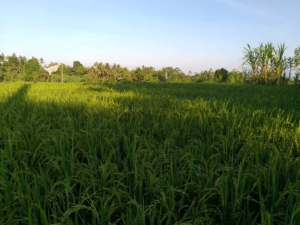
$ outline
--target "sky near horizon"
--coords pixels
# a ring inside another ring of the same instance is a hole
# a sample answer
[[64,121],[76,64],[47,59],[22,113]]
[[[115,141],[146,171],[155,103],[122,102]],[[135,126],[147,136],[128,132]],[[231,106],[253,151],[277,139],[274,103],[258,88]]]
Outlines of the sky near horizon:
[[77,60],[86,66],[92,66],[95,62],[114,63],[133,69],[139,66],[151,66],[157,69],[170,66],[179,68],[186,73],[190,70],[194,72],[199,72],[204,70],[224,68],[228,70],[236,69],[241,65],[243,56],[243,48],[248,44],[255,48],[261,43],[271,42],[276,45],[284,42],[287,47],[285,57],[293,56],[294,49],[300,45],[300,0],[294,0],[180,0],[111,0],[107,1],[97,0],[46,0],[42,1],[30,0],[0,0],[1,13],[0,18],[0,54],[10,55],[14,53],[31,58],[32,56],[44,59],[45,63],[56,62],[72,65],[73,61]]

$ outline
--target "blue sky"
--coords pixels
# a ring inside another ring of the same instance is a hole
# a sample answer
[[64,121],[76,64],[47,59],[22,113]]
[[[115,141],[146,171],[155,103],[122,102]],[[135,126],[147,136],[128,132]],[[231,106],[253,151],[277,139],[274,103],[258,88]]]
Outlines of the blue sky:
[[294,0],[197,0],[172,0],[111,0],[107,1],[93,0],[46,0],[42,1],[30,0],[0,0],[1,11],[0,18],[0,51],[7,55],[14,53],[28,57],[43,58],[46,64],[53,62],[60,62],[72,65],[73,61],[78,60],[87,67],[93,65],[96,61],[101,62],[116,63],[131,69],[144,65],[158,69],[169,66],[178,67],[187,73],[188,71],[199,72],[203,70],[225,68],[229,70],[238,68],[242,61],[242,52],[247,43],[254,47],[261,43],[271,42],[277,44],[284,42],[288,47],[285,56],[293,56],[294,49],[300,45],[300,0]]

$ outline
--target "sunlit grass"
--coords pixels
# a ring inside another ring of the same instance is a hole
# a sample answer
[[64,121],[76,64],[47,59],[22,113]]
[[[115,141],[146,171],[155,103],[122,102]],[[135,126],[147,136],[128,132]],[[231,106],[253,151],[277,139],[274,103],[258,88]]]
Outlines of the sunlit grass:
[[300,141],[299,108],[299,90],[293,86],[276,87],[244,85],[187,84],[84,84],[11,83],[0,85],[0,158],[1,162],[0,179],[0,224],[186,224],[300,224],[299,145]]

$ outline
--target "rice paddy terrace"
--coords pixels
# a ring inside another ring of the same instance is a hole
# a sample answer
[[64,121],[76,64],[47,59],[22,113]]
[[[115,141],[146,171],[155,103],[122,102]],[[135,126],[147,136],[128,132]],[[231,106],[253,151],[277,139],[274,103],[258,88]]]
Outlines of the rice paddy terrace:
[[50,83],[0,83],[0,224],[147,224],[151,225],[182,224],[300,224],[300,96],[300,89],[297,85],[277,86],[213,84],[161,84],[139,83],[95,84],[72,83],[66,84]]

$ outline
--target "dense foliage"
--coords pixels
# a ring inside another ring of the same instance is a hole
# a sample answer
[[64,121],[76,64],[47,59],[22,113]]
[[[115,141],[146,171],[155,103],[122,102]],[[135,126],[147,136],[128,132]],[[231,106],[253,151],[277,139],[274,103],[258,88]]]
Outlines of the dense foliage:
[[299,87],[294,85],[284,86],[239,85],[196,83],[192,84],[110,83],[95,84],[77,83],[62,84],[54,83],[0,83],[0,224],[147,224],[151,225],[184,224],[300,224],[300,181],[299,176],[300,160],[300,112]]
[[[285,84],[291,79],[291,75],[293,70],[299,72],[300,61],[299,60],[299,52],[300,47],[294,51],[294,57],[286,58],[284,55],[286,48],[285,44],[281,44],[276,47],[273,43],[261,44],[257,48],[253,48],[248,44],[246,48],[244,48],[244,62],[243,64],[249,66],[244,68],[248,76],[248,81],[253,83],[260,84]],[[295,83],[298,83],[298,78],[299,74],[296,74],[295,79]]]
[[[80,81],[96,83],[101,82],[149,82],[153,83],[166,82],[220,82],[241,83],[245,82],[259,84],[286,84],[293,81],[295,84],[299,84],[300,54],[300,47],[295,50],[294,57],[286,58],[284,55],[286,48],[284,44],[280,45],[276,48],[271,42],[266,44],[261,44],[256,48],[251,48],[249,44],[244,50],[244,61],[242,71],[234,70],[230,72],[223,68],[217,69],[215,72],[211,70],[193,73],[190,70],[187,75],[177,67],[167,67],[157,70],[155,68],[142,66],[131,70],[118,64],[112,64],[99,62],[95,62],[93,66],[89,67],[85,67],[78,60],[74,61],[72,66],[62,64],[56,73],[54,81],[61,81],[62,77],[60,74],[64,74],[64,82]],[[24,81],[52,81],[52,79],[47,79],[48,74],[43,68],[44,61],[43,58],[37,59],[33,57],[29,60],[24,56],[17,57],[15,53],[7,57],[3,53],[0,56],[0,81],[4,82],[21,80]],[[47,67],[55,65],[52,61]]]

